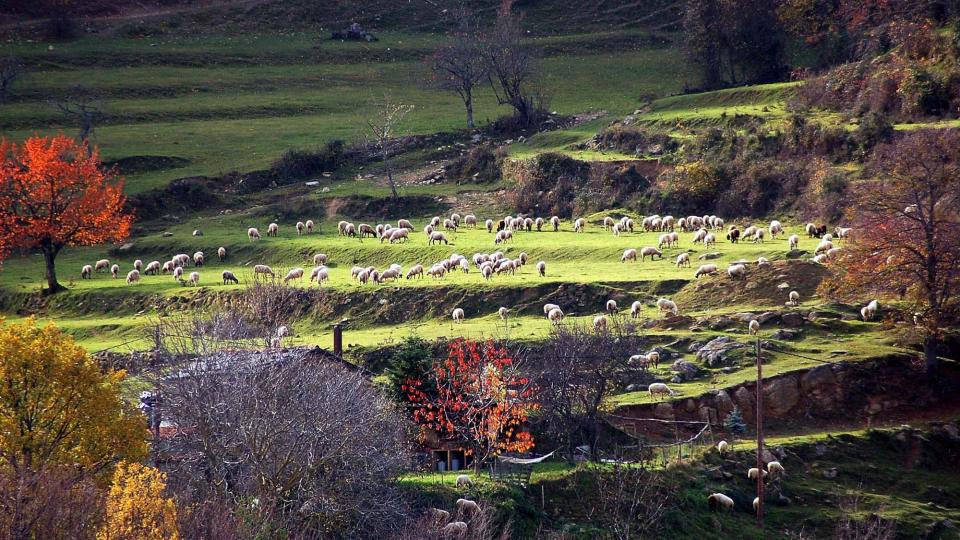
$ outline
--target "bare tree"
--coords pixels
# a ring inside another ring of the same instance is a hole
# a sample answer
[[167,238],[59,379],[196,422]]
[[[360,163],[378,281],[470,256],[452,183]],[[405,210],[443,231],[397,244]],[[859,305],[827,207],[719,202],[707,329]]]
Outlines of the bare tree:
[[414,106],[395,102],[388,95],[384,95],[383,99],[373,103],[373,113],[367,120],[368,131],[374,143],[380,152],[383,164],[391,192],[394,199],[399,198],[395,182],[392,176],[392,170],[390,162],[390,158],[395,141],[394,137],[399,126],[409,112],[413,110]]
[[250,510],[266,522],[301,532],[303,537],[383,537],[406,515],[407,507],[392,480],[410,464],[406,423],[392,402],[372,387],[361,375],[297,350],[253,352],[225,349],[188,361],[155,381],[161,399],[159,405],[162,416],[176,426],[176,434],[158,441],[158,453],[170,456],[171,481],[179,484],[182,493],[193,493],[196,501],[218,496],[230,500],[259,501]]
[[639,372],[639,366],[628,366],[626,360],[638,352],[641,339],[632,323],[615,318],[605,331],[595,332],[590,327],[576,324],[560,326],[553,330],[546,344],[538,354],[531,353],[532,358],[540,358],[540,370],[531,375],[540,388],[541,411],[537,418],[542,428],[553,434],[561,445],[565,445],[571,458],[578,443],[587,442],[590,446],[592,460],[598,460],[604,408],[607,400],[618,386]]
[[473,89],[487,77],[487,65],[482,56],[479,37],[473,23],[472,14],[464,5],[451,10],[456,24],[456,29],[450,32],[450,42],[440,47],[431,58],[432,83],[439,88],[457,93],[463,101],[466,111],[468,129],[474,129],[473,104]]
[[481,48],[490,83],[499,104],[511,106],[519,117],[527,124],[532,123],[543,106],[544,93],[538,88],[539,66],[532,49],[522,42],[523,34],[520,24],[521,16],[513,12],[511,0],[504,0],[500,6],[495,24],[488,35],[482,40]]
[[597,500],[595,519],[617,540],[629,540],[635,538],[652,538],[668,505],[668,495],[669,491],[658,473],[616,460],[610,465],[595,465],[589,469],[595,477]]
[[96,89],[83,85],[75,85],[69,89],[65,95],[54,103],[61,112],[78,124],[79,130],[76,140],[86,142],[93,133],[96,124],[100,123],[106,116],[104,110],[103,97]]
[[21,78],[25,70],[25,66],[22,59],[12,54],[0,61],[0,103],[5,103],[11,94],[13,85]]

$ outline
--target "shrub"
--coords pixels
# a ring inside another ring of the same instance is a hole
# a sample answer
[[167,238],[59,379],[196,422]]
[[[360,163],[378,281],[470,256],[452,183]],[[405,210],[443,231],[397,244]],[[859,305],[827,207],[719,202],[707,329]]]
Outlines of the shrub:
[[679,146],[673,138],[663,133],[648,132],[635,127],[616,122],[598,132],[588,144],[594,147],[639,156],[646,154],[661,154],[675,151]]
[[472,148],[464,155],[456,159],[446,167],[445,172],[447,177],[454,180],[478,183],[493,183],[501,180],[501,166],[506,154],[505,150],[484,144]]
[[287,151],[271,165],[271,170],[279,184],[284,184],[294,180],[302,179],[328,171],[334,171],[345,162],[343,141],[334,140],[327,143],[323,148],[312,151],[292,149]]
[[712,208],[723,190],[728,186],[728,182],[719,168],[702,161],[697,161],[680,165],[666,175],[667,186],[664,193],[665,205],[675,212],[681,213],[702,212]]

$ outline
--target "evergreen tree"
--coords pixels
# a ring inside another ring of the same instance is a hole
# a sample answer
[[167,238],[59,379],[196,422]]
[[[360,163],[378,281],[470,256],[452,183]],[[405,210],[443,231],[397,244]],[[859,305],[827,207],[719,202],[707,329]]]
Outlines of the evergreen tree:
[[724,428],[736,438],[738,438],[747,432],[747,426],[743,419],[742,413],[738,407],[735,407],[727,416],[724,421]]

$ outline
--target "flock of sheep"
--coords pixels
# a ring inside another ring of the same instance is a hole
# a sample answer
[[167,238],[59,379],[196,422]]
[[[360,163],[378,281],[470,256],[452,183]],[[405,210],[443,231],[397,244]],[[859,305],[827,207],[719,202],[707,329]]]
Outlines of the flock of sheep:
[[[756,481],[762,474],[762,478],[766,481],[771,481],[785,475],[786,471],[782,464],[778,461],[770,461],[766,463],[766,469],[749,468],[746,475],[748,480]],[[710,509],[731,511],[735,505],[734,499],[722,493],[712,493],[706,498]],[[717,451],[723,456],[729,449],[729,445],[724,439],[717,444]],[[760,502],[759,497],[755,497],[752,504],[755,513],[759,510]]]

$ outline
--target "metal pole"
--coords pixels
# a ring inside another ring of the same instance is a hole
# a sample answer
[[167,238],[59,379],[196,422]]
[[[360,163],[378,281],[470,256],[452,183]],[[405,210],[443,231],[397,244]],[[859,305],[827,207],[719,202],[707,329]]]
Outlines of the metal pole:
[[758,505],[756,511],[757,527],[762,530],[764,526],[763,513],[764,515],[764,483],[763,474],[764,470],[762,457],[763,451],[763,392],[762,385],[763,381],[762,370],[762,364],[760,350],[760,339],[758,335],[756,343],[756,355],[757,375],[756,398],[756,421],[757,441],[756,468],[758,469],[756,490],[757,488]]

